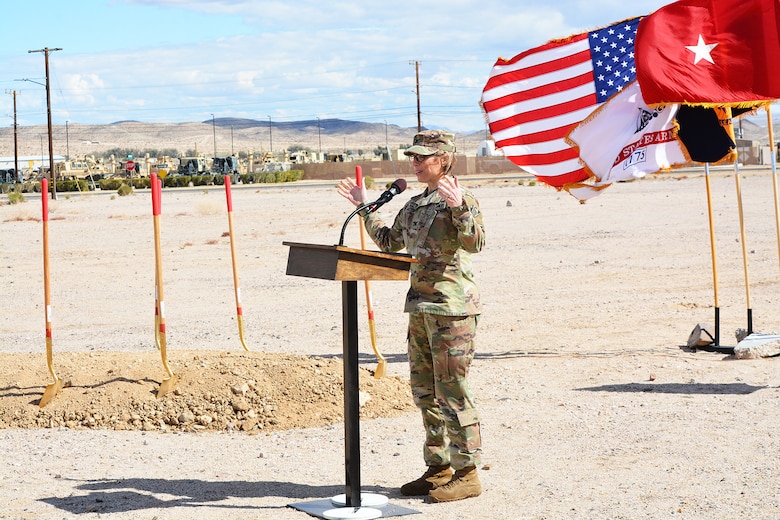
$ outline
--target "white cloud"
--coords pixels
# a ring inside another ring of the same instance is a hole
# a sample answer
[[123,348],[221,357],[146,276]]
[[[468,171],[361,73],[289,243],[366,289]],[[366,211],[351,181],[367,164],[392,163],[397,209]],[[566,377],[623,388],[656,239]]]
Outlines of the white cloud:
[[[527,0],[452,1],[436,10],[422,9],[412,0],[393,2],[325,2],[310,0],[276,2],[240,0],[116,0],[108,6],[101,0],[88,0],[58,14],[71,20],[48,21],[58,28],[114,25],[114,37],[90,42],[90,31],[58,31],[57,44],[65,49],[51,56],[52,75],[57,77],[59,90],[52,94],[54,121],[65,117],[82,122],[107,122],[129,119],[152,121],[205,120],[209,115],[287,119],[313,119],[319,116],[387,122],[404,126],[416,126],[415,68],[410,62],[419,61],[421,100],[424,123],[461,130],[482,129],[484,119],[478,105],[481,90],[497,57],[507,58],[550,39],[563,37],[655,9],[665,2],[644,0],[628,4],[617,0],[534,2]],[[42,58],[25,56],[19,46],[30,43],[5,41],[0,35],[0,78],[42,77]],[[41,122],[40,88],[35,87],[24,107],[27,124]],[[122,20],[89,17],[103,9]],[[31,7],[19,4],[17,16],[32,16]],[[0,100],[0,110],[7,112],[8,99]]]

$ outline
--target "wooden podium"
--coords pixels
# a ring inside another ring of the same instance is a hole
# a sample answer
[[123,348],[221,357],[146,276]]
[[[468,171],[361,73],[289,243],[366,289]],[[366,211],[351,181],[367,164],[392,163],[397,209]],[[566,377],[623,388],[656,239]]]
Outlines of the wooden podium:
[[344,395],[345,455],[346,482],[345,505],[349,508],[361,508],[360,475],[359,409],[358,339],[358,297],[357,282],[363,280],[408,280],[410,265],[418,261],[409,255],[354,249],[348,247],[282,242],[290,247],[286,275],[342,281]]

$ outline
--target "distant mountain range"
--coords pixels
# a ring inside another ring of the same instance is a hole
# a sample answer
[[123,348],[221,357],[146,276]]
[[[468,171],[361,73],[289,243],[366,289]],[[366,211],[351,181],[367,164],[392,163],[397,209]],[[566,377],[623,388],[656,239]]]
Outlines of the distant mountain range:
[[[212,125],[222,128],[232,128],[236,130],[255,128],[270,128],[285,131],[308,131],[313,128],[329,134],[338,133],[350,134],[374,131],[379,127],[384,131],[385,123],[370,123],[337,119],[308,120],[289,122],[281,122],[270,120],[261,120],[242,118],[222,117],[200,121],[201,124]],[[142,122],[135,120],[121,120],[109,124],[118,125],[132,123],[140,124]],[[396,125],[386,125],[390,128],[401,129]]]
[[[182,153],[194,151],[208,155],[212,154],[223,155],[242,152],[256,153],[271,150],[276,152],[296,146],[324,152],[368,152],[387,146],[393,149],[410,145],[418,128],[381,123],[372,123],[335,119],[308,120],[289,122],[223,117],[196,122],[178,123],[149,123],[127,120],[101,125],[85,125],[74,123],[67,125],[55,125],[53,129],[54,154],[77,156],[102,153],[115,148],[125,148],[164,150],[175,149]],[[45,152],[44,142],[48,131],[45,125],[18,127],[19,155],[36,155]],[[455,135],[459,151],[474,154],[480,142],[486,138],[486,131]],[[13,128],[0,128],[0,156],[13,155]]]
[[[255,153],[272,150],[277,152],[294,146],[307,148],[313,151],[334,152],[367,152],[387,146],[393,149],[410,145],[417,131],[417,127],[403,127],[393,124],[361,122],[338,119],[320,119],[286,122],[240,118],[220,117],[199,122],[179,123],[147,123],[136,121],[119,121],[103,125],[84,125],[73,123],[53,126],[54,154],[80,156],[100,153],[116,148],[125,148],[165,150],[175,149],[182,153],[195,150],[200,153],[223,155],[245,151]],[[18,127],[18,154],[23,155],[44,154],[47,131],[46,125]],[[768,144],[768,129],[765,112],[761,111],[756,115],[739,118],[734,123],[738,133],[741,126],[743,138]],[[486,129],[456,134],[456,142],[460,153],[475,154],[480,142],[489,137]],[[0,156],[12,156],[14,152],[13,128],[0,128]]]

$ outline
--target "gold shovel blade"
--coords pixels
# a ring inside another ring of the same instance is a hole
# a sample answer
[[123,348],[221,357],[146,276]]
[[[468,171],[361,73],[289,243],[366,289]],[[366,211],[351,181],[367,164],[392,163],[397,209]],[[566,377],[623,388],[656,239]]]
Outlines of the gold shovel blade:
[[158,390],[157,397],[158,399],[162,397],[174,389],[174,388],[178,382],[178,377],[173,373],[170,378],[163,380]]
[[376,379],[380,379],[386,376],[386,360],[382,359],[378,363],[374,373],[374,378]]
[[39,407],[42,408],[48,404],[59,392],[62,388],[62,379],[57,378],[54,383],[47,385],[39,403]]

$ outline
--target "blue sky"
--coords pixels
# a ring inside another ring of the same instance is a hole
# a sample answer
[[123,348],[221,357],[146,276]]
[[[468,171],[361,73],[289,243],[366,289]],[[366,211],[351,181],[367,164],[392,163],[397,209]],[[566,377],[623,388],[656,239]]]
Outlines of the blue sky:
[[[479,98],[496,58],[507,58],[552,39],[564,37],[638,15],[647,14],[670,2],[663,0],[564,0],[548,2],[525,0],[453,0],[435,5],[403,0],[393,2],[300,0],[296,1],[232,0],[28,0],[3,4],[5,24],[0,32],[0,86],[4,92],[17,91],[17,116],[19,125],[46,124],[45,72],[43,53],[27,52],[47,48],[63,48],[49,55],[53,123],[102,124],[118,121],[171,122],[205,121],[215,117],[238,117],[283,122],[335,118],[412,127],[417,125],[415,62],[419,62],[421,116],[424,127],[443,127],[461,132],[485,129]],[[13,125],[13,95],[0,95],[0,117],[8,127]]]

